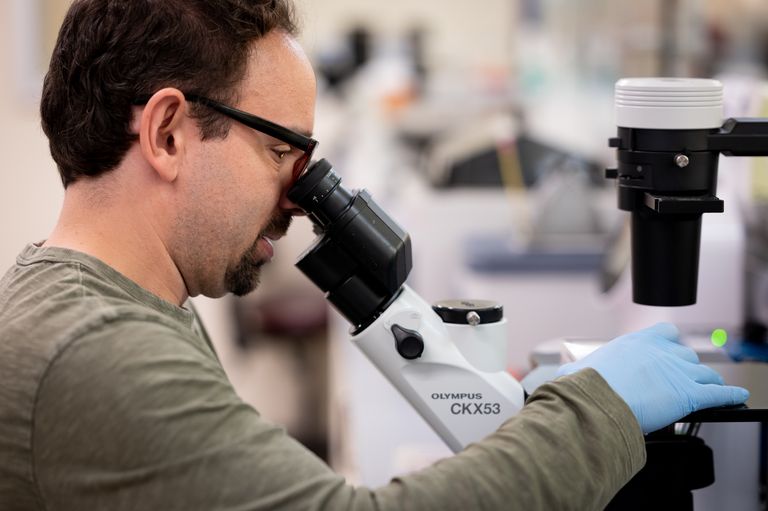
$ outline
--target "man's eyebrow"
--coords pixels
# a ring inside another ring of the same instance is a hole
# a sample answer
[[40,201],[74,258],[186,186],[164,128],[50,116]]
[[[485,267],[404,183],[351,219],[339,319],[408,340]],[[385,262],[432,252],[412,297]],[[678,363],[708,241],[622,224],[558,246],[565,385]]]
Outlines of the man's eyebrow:
[[311,131],[304,130],[300,128],[294,127],[289,127],[291,130],[308,138],[312,138],[313,136],[313,132]]
[[[308,131],[294,126],[282,126],[285,128],[298,135],[308,138],[312,138],[312,131]],[[262,132],[262,134],[267,136],[279,142],[288,143],[273,135],[270,135]]]

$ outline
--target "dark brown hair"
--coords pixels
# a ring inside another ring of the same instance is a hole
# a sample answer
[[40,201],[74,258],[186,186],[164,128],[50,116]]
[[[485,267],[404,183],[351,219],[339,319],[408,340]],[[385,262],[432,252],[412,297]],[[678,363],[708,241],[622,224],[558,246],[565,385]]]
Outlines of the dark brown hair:
[[[61,27],[44,83],[41,104],[42,127],[49,140],[51,153],[58,167],[64,187],[85,176],[95,176],[113,169],[119,165],[136,136],[130,133],[133,101],[150,95],[164,87],[172,87],[227,102],[234,101],[236,87],[244,77],[251,43],[277,28],[295,36],[297,27],[290,0],[76,0],[69,10]],[[191,110],[198,122],[203,139],[226,136],[230,124],[226,119],[198,105],[192,105]]]

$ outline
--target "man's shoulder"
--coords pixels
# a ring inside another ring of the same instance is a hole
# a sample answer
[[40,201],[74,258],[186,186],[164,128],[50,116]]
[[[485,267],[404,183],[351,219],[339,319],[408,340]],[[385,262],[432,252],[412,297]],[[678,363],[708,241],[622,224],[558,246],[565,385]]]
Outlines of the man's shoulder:
[[94,332],[112,331],[128,321],[136,331],[149,329],[183,337],[191,333],[193,313],[161,300],[98,260],[84,254],[62,249],[42,249],[30,245],[19,257],[18,261],[0,281],[0,350],[15,346],[40,352],[56,353],[76,340]]
[[20,272],[10,278],[6,277],[0,285],[0,349],[16,346],[43,351],[59,351],[71,343],[91,333],[101,333],[108,336],[113,335],[110,331],[121,330],[121,326],[128,323],[136,330],[150,330],[183,336],[191,332],[190,325],[151,306],[136,299],[125,292],[71,265],[59,264],[54,276],[46,275],[47,270],[43,268],[36,272]]
[[7,385],[21,393],[16,398],[23,400],[31,398],[44,375],[67,354],[76,349],[76,355],[92,362],[112,364],[126,358],[151,356],[152,352],[173,345],[177,351],[182,344],[196,351],[202,356],[209,356],[191,328],[191,311],[188,318],[181,313],[169,314],[140,295],[140,291],[132,292],[132,287],[111,281],[108,277],[90,269],[77,260],[51,260],[39,259],[30,264],[17,264],[0,280],[0,388]]
[[16,388],[16,400],[27,401],[33,398],[41,382],[52,368],[65,365],[74,371],[88,372],[98,365],[112,366],[122,363],[131,363],[136,359],[149,360],[157,351],[174,350],[193,350],[203,357],[207,355],[200,349],[192,331],[174,320],[151,308],[125,300],[103,300],[84,297],[80,299],[44,300],[24,311],[5,317],[0,312],[0,386],[10,390]]
[[[156,309],[105,279],[99,282],[97,275],[80,266],[78,262],[42,261],[33,265],[15,265],[0,282],[0,437],[9,440],[0,444],[0,458],[20,477],[30,477],[33,428],[43,409],[62,415],[62,408],[50,405],[63,399],[74,407],[78,393],[85,393],[86,388],[117,394],[124,391],[135,376],[151,382],[158,363],[187,363],[192,367],[215,367],[211,355],[184,321]],[[76,409],[84,414],[92,400]],[[48,406],[40,407],[43,396],[49,396]]]
[[[108,312],[102,312],[80,326],[77,332],[73,332],[66,347],[61,350],[85,350],[92,351],[98,356],[111,358],[132,357],[148,358],[166,352],[171,353],[190,348],[195,351],[200,351],[201,344],[199,339],[193,331],[161,313],[148,308],[128,305],[124,306],[111,306]],[[203,349],[203,356],[209,356]]]

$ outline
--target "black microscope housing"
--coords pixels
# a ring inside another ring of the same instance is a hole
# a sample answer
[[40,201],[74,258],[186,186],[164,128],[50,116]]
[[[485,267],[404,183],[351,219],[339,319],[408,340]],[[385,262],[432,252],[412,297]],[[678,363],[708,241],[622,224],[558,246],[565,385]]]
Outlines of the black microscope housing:
[[724,204],[716,195],[719,153],[729,156],[768,156],[768,119],[728,119],[720,129],[694,129],[688,130],[646,129],[619,127],[617,137],[610,139],[609,145],[617,149],[618,168],[606,170],[606,177],[618,180],[618,207],[632,213],[631,236],[633,299],[638,304],[662,306],[682,306],[696,303],[702,213],[724,212]]
[[359,331],[374,321],[398,295],[412,267],[411,239],[409,235],[379,207],[366,190],[348,190],[341,184],[341,180],[327,160],[323,159],[314,163],[297,181],[288,192],[288,198],[295,203],[307,214],[319,236],[295,265],[316,285],[326,293],[326,297],[345,318]]

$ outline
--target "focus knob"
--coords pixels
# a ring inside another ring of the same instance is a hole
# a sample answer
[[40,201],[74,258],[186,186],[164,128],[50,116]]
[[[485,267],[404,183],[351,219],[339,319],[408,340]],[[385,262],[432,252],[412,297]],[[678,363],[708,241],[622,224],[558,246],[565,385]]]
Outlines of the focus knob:
[[407,329],[396,324],[390,327],[395,339],[396,349],[399,354],[404,358],[410,360],[418,358],[422,355],[424,348],[424,342],[422,337],[419,332]]

